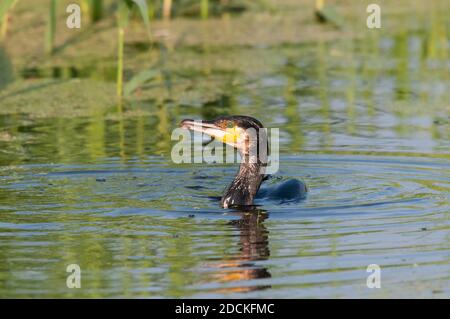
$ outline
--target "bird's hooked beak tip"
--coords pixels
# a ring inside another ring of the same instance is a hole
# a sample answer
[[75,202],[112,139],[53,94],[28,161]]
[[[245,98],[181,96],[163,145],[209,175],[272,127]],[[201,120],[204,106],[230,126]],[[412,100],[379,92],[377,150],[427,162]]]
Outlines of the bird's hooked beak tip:
[[196,120],[189,119],[185,119],[180,122],[180,126],[182,129],[186,129],[191,130],[205,132],[203,133],[209,134],[207,129],[214,129],[219,130],[220,128],[213,124],[208,121]]
[[184,129],[190,129],[194,124],[194,120],[190,119],[185,119],[180,122],[179,126]]

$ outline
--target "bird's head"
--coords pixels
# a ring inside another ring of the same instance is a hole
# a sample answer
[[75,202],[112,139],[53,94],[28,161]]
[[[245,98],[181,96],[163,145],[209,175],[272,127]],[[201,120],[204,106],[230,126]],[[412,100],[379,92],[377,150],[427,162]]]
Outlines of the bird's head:
[[[237,116],[223,116],[210,121],[196,121],[189,119],[181,120],[180,127],[194,131],[201,132],[220,142],[227,144],[235,148],[243,155],[248,156],[255,152],[255,154],[261,153],[258,149],[265,146],[267,154],[267,136],[262,123],[255,118],[248,116],[235,115]],[[259,156],[259,160],[261,160],[261,154]]]

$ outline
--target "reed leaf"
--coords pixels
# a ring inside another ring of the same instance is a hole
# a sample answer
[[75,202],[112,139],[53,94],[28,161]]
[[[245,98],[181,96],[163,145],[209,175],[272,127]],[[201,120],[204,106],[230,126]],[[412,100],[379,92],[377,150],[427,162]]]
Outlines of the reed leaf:
[[92,23],[94,23],[102,19],[103,15],[103,1],[101,0],[89,0],[90,18]]
[[[124,52],[125,29],[128,24],[131,8],[135,5],[140,13],[150,40],[151,36],[150,31],[150,23],[148,15],[148,8],[146,0],[123,0],[119,2],[117,15],[118,21],[118,51],[117,84],[117,95],[120,101],[123,97],[123,85],[124,57]],[[133,81],[128,88],[126,92],[132,92],[133,85]]]
[[142,85],[150,80],[154,79],[158,76],[160,72],[155,69],[147,69],[140,72],[134,76],[131,80],[127,82],[124,88],[124,93],[126,97],[128,97]]
[[148,37],[151,38],[150,29],[150,24],[148,12],[148,6],[146,0],[132,0],[134,3],[138,8],[143,21],[147,32]]

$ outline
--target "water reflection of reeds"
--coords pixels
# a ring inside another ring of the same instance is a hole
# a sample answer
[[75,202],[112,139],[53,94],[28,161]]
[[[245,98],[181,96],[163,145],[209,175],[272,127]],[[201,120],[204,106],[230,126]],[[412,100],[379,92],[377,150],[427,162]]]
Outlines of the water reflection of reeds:
[[[392,138],[405,139],[418,132],[422,134],[423,143],[434,140],[439,150],[444,148],[442,139],[448,136],[448,113],[449,91],[444,89],[449,82],[448,61],[448,41],[443,22],[436,18],[428,30],[409,32],[404,30],[394,36],[372,35],[364,40],[329,43],[318,41],[316,45],[306,49],[313,55],[297,57],[290,51],[286,64],[279,72],[284,78],[280,87],[276,86],[261,91],[232,86],[233,76],[222,85],[227,95],[220,96],[214,101],[207,101],[198,108],[179,106],[176,101],[163,101],[151,108],[153,117],[147,118],[147,113],[119,120],[98,114],[89,118],[39,122],[34,124],[23,117],[5,117],[3,121],[9,134],[19,134],[7,148],[23,150],[22,154],[5,160],[19,163],[30,158],[38,159],[56,155],[52,160],[61,161],[88,158],[92,160],[106,156],[116,156],[125,157],[142,156],[148,151],[160,154],[168,154],[171,142],[169,138],[172,127],[181,117],[190,116],[206,118],[213,118],[223,114],[248,113],[262,116],[268,126],[279,125],[280,117],[284,123],[281,128],[290,142],[283,148],[295,151],[311,148],[336,148],[335,135],[340,134],[362,138],[381,138],[386,134]],[[283,102],[279,106],[269,106],[274,97]],[[307,140],[311,133],[317,134],[318,140]],[[422,147],[416,144],[411,150],[422,151]],[[270,117],[264,117],[264,113],[277,115],[271,121]],[[245,100],[249,101],[249,106],[239,106]],[[276,109],[280,107],[284,109],[280,114]],[[266,74],[269,78],[279,74]],[[33,133],[37,129],[44,134]],[[7,60],[2,59],[4,66]],[[357,148],[361,145],[352,145]]]

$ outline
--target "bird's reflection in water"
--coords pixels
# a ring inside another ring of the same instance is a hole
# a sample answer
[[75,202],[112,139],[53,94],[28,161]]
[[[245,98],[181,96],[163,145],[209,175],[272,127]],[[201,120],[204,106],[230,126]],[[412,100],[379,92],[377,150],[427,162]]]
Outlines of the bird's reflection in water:
[[215,277],[218,282],[229,284],[230,287],[218,289],[218,292],[226,293],[237,292],[248,292],[270,288],[270,285],[255,285],[243,282],[257,279],[270,278],[271,274],[265,267],[257,265],[255,261],[268,259],[270,255],[269,244],[269,233],[263,222],[268,216],[266,212],[259,210],[255,211],[243,212],[234,213],[240,215],[241,219],[232,220],[229,225],[239,231],[239,249],[240,253],[225,259],[215,266],[220,268]]

